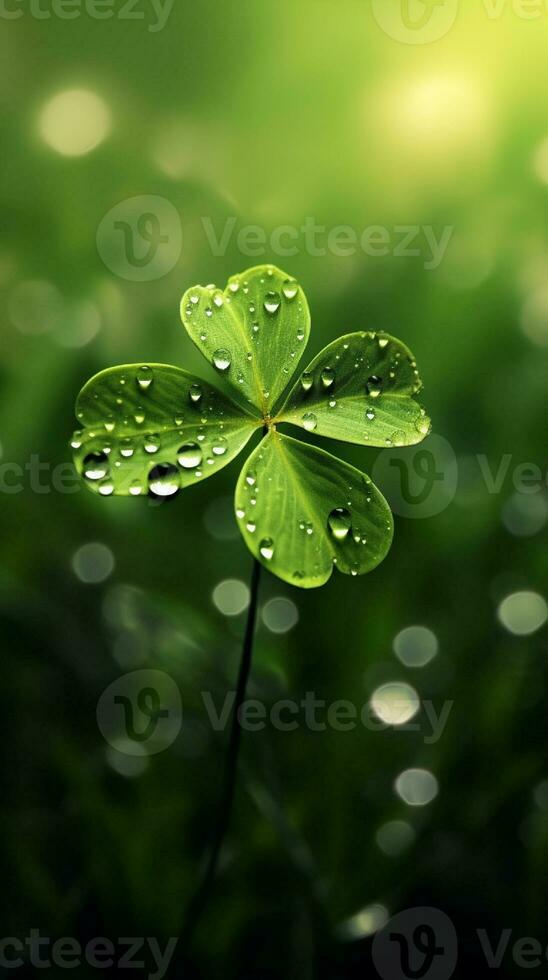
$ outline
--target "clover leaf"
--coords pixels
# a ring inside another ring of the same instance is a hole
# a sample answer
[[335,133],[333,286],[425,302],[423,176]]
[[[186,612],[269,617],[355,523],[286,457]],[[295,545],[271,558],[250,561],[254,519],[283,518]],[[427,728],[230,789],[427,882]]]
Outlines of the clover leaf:
[[422,387],[413,354],[398,340],[384,333],[364,331],[344,335],[324,348],[296,378],[310,330],[310,315],[304,292],[296,280],[273,266],[258,266],[230,279],[224,291],[212,285],[192,287],[181,298],[181,317],[188,334],[218,374],[224,392],[177,367],[158,364],[125,365],[100,372],[85,385],[77,399],[76,414],[80,426],[71,440],[76,466],[89,488],[100,494],[168,496],[219,471],[236,456],[256,431],[264,435],[245,463],[237,483],[235,500],[236,516],[245,541],[254,556],[280,578],[302,588],[315,588],[330,579],[334,566],[345,574],[360,575],[378,566],[390,548],[394,525],[388,504],[368,476],[330,454],[278,431],[284,422],[320,436],[368,446],[408,446],[419,442],[430,432],[430,421],[414,397]]

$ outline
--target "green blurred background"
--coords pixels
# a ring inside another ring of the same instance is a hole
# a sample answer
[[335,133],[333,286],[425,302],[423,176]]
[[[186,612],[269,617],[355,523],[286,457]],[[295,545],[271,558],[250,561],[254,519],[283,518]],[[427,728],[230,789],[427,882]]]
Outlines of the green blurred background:
[[[104,20],[79,7],[11,2],[1,10],[0,55],[2,158],[0,510],[4,776],[2,799],[4,936],[27,937],[32,927],[51,937],[178,936],[216,817],[226,735],[212,730],[200,693],[209,690],[218,706],[236,679],[251,563],[230,511],[240,461],[170,502],[96,498],[70,478],[74,399],[84,381],[101,368],[122,362],[163,361],[212,377],[179,323],[179,299],[189,284],[217,282],[262,261],[277,263],[304,286],[313,315],[309,357],[344,331],[381,328],[401,338],[415,352],[425,383],[423,402],[434,421],[434,435],[422,445],[437,473],[420,514],[398,485],[399,465],[375,463],[377,451],[332,445],[334,451],[373,475],[396,508],[395,543],[386,561],[370,576],[350,580],[337,574],[323,590],[302,593],[264,573],[250,694],[268,705],[312,691],[328,705],[341,699],[391,712],[385,683],[403,682],[398,697],[413,724],[280,732],[272,725],[244,736],[236,804],[219,874],[184,976],[293,979],[377,976],[371,937],[387,917],[411,907],[433,906],[446,912],[458,932],[460,969],[487,970],[476,929],[485,929],[496,947],[503,926],[548,945],[545,910],[548,843],[547,668],[546,664],[548,268],[548,110],[546,106],[548,15],[544,4],[447,3],[426,13],[457,16],[426,44],[419,28],[398,28],[397,5],[340,0],[175,4],[161,30],[151,4],[140,0],[129,20],[118,3]],[[96,723],[97,703],[108,685],[141,668],[164,671],[182,694],[183,721],[174,743],[156,754],[128,755],[123,721],[107,741]],[[133,234],[142,265],[132,265],[107,214],[118,204],[117,217],[131,225],[144,210],[171,224],[165,245]],[[327,233],[341,224],[361,232],[381,225],[379,248],[339,255]],[[278,254],[269,236],[284,224],[300,229],[307,216],[324,229],[312,250],[298,231],[293,256]],[[236,235],[249,224],[262,228],[268,245],[247,255]],[[425,226],[449,237],[439,262],[432,264]],[[212,248],[205,228],[235,227],[222,254]],[[523,976],[509,945],[498,975]],[[410,449],[403,458],[419,492],[422,471]],[[432,739],[428,711],[447,712],[440,736]],[[402,256],[403,225],[416,231]],[[97,974],[83,963],[77,975]]]

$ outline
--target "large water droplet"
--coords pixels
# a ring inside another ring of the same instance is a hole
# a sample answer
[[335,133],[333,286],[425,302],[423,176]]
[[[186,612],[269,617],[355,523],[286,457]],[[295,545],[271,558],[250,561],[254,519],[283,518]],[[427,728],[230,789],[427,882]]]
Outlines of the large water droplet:
[[85,457],[83,465],[84,469],[84,476],[89,480],[95,481],[103,479],[106,475],[108,471],[108,458],[106,454],[102,452],[92,452]]
[[330,513],[328,517],[328,526],[329,530],[335,539],[340,542],[344,541],[347,537],[351,529],[351,516],[349,512],[346,508],[335,508]]
[[284,281],[282,288],[283,295],[286,299],[290,300],[294,299],[297,294],[299,287],[299,285],[297,281],[293,279],[289,279]]
[[195,404],[199,403],[202,398],[202,387],[198,384],[193,384],[190,386],[189,393],[191,402],[195,403]]
[[312,388],[313,382],[313,376],[311,372],[305,372],[301,376],[301,385],[304,391],[307,392]]
[[224,372],[231,366],[231,356],[229,350],[222,348],[218,348],[213,355],[213,365],[219,370]]
[[366,385],[366,393],[369,397],[373,398],[377,398],[381,394],[382,388],[382,379],[375,375],[373,375],[368,378]]
[[120,447],[120,455],[125,458],[131,458],[134,453],[134,448],[130,440],[126,438],[121,440]]
[[274,291],[270,291],[266,293],[264,301],[264,309],[270,314],[275,314],[279,310],[281,302],[281,298],[278,292]]
[[329,367],[327,367],[322,370],[321,375],[321,382],[325,389],[331,387],[335,380],[335,373],[333,369]]
[[305,413],[302,418],[302,422],[305,429],[310,432],[315,430],[317,426],[317,416],[313,413]]
[[144,450],[149,454],[153,454],[157,452],[160,447],[160,437],[156,434],[151,434],[146,436],[144,444]]
[[212,451],[213,455],[218,456],[223,456],[227,451],[228,446],[228,442],[226,438],[222,436],[220,436],[213,440],[212,445]]
[[148,477],[149,489],[157,496],[166,497],[174,495],[180,487],[180,474],[176,467],[171,464],[163,463],[155,466],[150,472]]
[[274,543],[272,538],[268,537],[262,539],[259,546],[259,550],[261,555],[264,559],[268,561],[272,559],[274,552]]
[[147,365],[143,365],[138,370],[136,376],[136,381],[139,388],[144,391],[149,389],[153,381],[153,372],[151,367]]
[[180,447],[177,453],[178,464],[185,469],[195,469],[202,461],[202,449],[195,443],[188,443]]

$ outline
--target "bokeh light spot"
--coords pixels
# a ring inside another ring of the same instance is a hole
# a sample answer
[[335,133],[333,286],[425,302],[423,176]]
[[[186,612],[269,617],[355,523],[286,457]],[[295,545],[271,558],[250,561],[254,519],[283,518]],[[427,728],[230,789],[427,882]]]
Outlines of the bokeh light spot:
[[276,597],[267,601],[262,611],[263,622],[270,631],[277,634],[282,634],[288,632],[295,626],[299,619],[299,615],[297,607],[293,601],[284,597]]
[[438,654],[438,639],[430,629],[421,625],[412,625],[401,630],[394,639],[393,644],[394,651],[399,660],[407,667],[420,668],[429,663]]
[[387,724],[396,726],[404,724],[416,715],[420,706],[419,698],[415,689],[405,682],[389,682],[376,689],[371,698],[371,707],[378,718]]
[[423,806],[428,804],[437,796],[439,788],[437,779],[431,772],[425,769],[417,768],[410,768],[402,772],[397,778],[395,784],[396,791],[402,800],[407,804],[411,806]]
[[212,594],[213,602],[217,609],[225,616],[236,616],[243,612],[248,606],[250,595],[248,586],[240,580],[234,579],[227,579],[220,582],[214,589]]
[[544,597],[537,593],[532,591],[523,590],[510,594],[503,599],[498,608],[498,617],[502,625],[511,633],[518,636],[530,635],[540,629],[545,623],[548,617],[548,606]]
[[389,856],[397,856],[404,852],[415,840],[415,832],[412,826],[407,821],[401,820],[393,820],[385,823],[377,830],[376,837],[376,842],[380,850]]
[[84,89],[71,89],[59,93],[51,98],[42,109],[39,122],[40,134],[48,146],[65,156],[81,156],[91,151],[105,139],[111,129],[111,116],[108,107],[102,98],[92,91]]
[[115,565],[115,559],[109,548],[100,542],[93,542],[81,546],[74,554],[72,560],[72,567],[77,577],[86,584],[97,584],[106,580],[113,572]]

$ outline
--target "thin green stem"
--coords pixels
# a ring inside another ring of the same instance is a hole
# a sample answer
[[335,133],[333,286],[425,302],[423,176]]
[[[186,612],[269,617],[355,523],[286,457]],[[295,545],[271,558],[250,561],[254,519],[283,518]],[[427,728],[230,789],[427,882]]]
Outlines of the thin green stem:
[[196,927],[208,901],[222,846],[229,826],[235,791],[238,760],[241,737],[240,710],[245,697],[252,659],[259,589],[261,564],[254,558],[250,586],[250,599],[237,682],[226,761],[223,790],[219,806],[219,815],[209,856],[201,883],[188,908],[183,935],[183,947],[187,952]]

